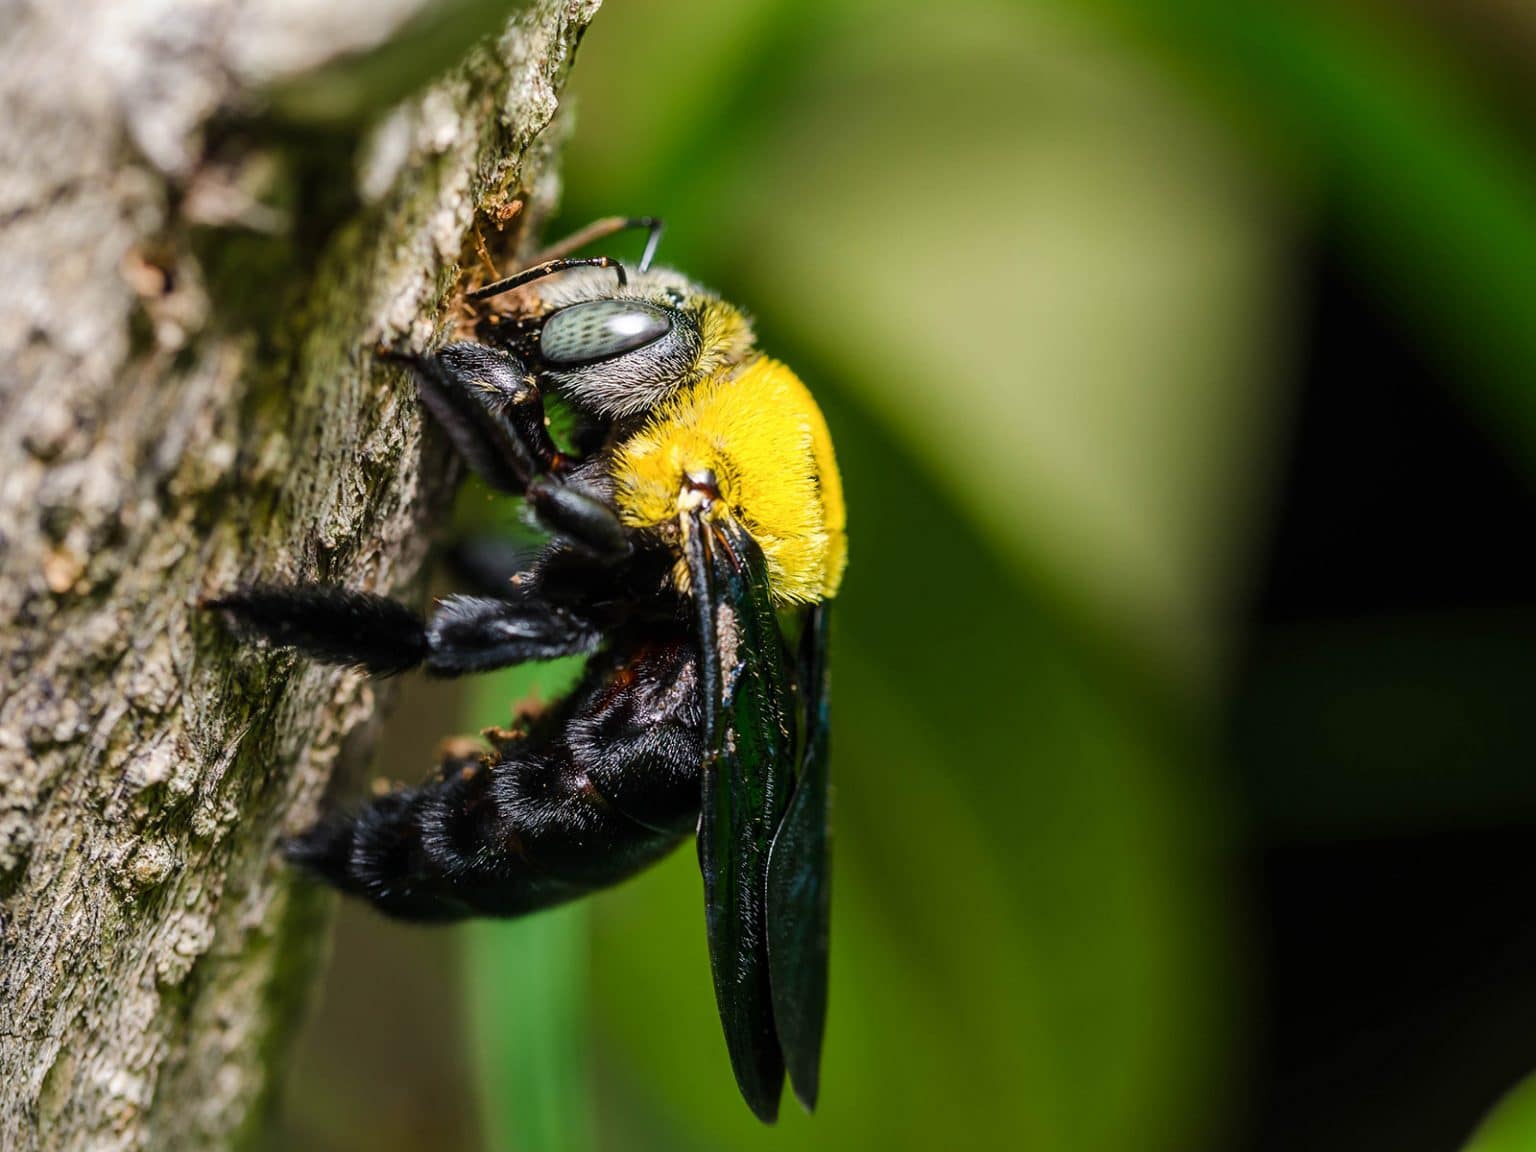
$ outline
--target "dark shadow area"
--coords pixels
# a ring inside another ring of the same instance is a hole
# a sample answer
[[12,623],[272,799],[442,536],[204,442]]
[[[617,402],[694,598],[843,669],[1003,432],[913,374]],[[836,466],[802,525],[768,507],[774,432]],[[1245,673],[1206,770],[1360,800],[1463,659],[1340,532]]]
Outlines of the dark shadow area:
[[1536,557],[1526,543],[1536,512],[1536,493],[1493,436],[1462,412],[1461,395],[1431,346],[1370,289],[1368,278],[1326,233],[1317,241],[1304,371],[1276,526],[1232,701],[1229,758],[1248,807],[1258,970],[1252,975],[1261,1030],[1246,1148],[1440,1152],[1459,1146],[1494,1102],[1536,1064],[1536,928],[1527,894],[1536,878],[1536,732],[1528,699],[1536,674]]

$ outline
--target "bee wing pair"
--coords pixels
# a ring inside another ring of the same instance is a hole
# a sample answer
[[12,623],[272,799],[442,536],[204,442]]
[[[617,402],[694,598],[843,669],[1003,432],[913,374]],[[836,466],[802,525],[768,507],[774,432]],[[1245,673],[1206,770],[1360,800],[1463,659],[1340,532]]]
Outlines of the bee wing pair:
[[809,1109],[815,1107],[826,1002],[829,900],[826,654],[827,606],[809,608],[801,637],[795,684],[788,683],[781,636],[761,549],[730,515],[689,512],[683,516],[683,535],[695,606],[705,718],[702,800],[698,845],[705,889],[707,934],[717,1000],[732,1065],[743,1097],[762,1120],[772,1122],[777,1113],[785,1070],[798,1098]]

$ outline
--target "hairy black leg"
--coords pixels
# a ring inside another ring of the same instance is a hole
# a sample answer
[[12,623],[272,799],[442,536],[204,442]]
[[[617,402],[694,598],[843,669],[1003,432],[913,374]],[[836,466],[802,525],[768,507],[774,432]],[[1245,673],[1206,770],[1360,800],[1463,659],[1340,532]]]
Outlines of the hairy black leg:
[[458,342],[428,354],[388,353],[414,368],[423,402],[450,436],[459,452],[488,483],[502,491],[525,494],[540,523],[552,531],[565,535],[592,554],[605,559],[620,559],[630,552],[626,531],[612,508],[561,479],[573,462],[562,454],[549,436],[541,394],[522,361],[506,351],[471,342]]
[[595,650],[602,637],[595,627],[567,608],[553,606],[527,592],[515,599],[452,596],[441,601],[427,623],[405,606],[383,597],[326,586],[250,586],[208,603],[237,635],[295,648],[323,663],[363,667],[377,674],[392,675],[425,663],[428,674],[447,677]]
[[522,734],[501,734],[493,756],[478,756],[455,749],[428,783],[378,799],[350,816],[334,817],[289,843],[288,855],[344,891],[362,896],[389,914],[408,919],[441,920],[476,914],[515,915],[558,903],[619,881],[658,859],[693,831],[698,815],[700,752],[695,660],[688,636],[670,627],[629,637],[592,663],[578,688],[561,708],[537,720]]
[[523,362],[508,352],[471,342],[459,342],[425,355],[386,349],[385,357],[408,365],[414,372],[421,401],[448,434],[458,452],[488,484],[504,492],[521,493],[532,478],[557,466],[560,457],[545,428],[542,402]]
[[449,676],[592,652],[601,641],[601,633],[585,620],[570,611],[531,597],[512,599],[450,595],[439,603],[427,627],[427,672],[439,676]]
[[631,546],[627,531],[615,511],[605,503],[571,486],[549,477],[538,477],[527,488],[527,498],[541,524],[569,539],[600,559],[616,561],[630,554]]
[[321,663],[362,666],[377,674],[393,675],[419,665],[429,653],[426,628],[418,615],[407,607],[385,597],[323,585],[249,586],[203,604],[219,613],[228,629],[242,639],[263,639],[274,645],[297,648]]

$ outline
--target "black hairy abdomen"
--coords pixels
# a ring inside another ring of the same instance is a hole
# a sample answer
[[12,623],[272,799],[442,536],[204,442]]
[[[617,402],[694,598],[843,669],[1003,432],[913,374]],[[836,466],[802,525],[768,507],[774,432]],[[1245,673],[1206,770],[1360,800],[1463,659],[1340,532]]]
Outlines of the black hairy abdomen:
[[289,843],[287,855],[339,888],[368,900],[387,914],[408,919],[449,920],[472,915],[512,916],[556,904],[617,882],[659,859],[695,830],[700,805],[701,718],[693,648],[685,630],[668,624],[652,624],[620,634],[591,661],[580,683],[562,702],[518,732],[498,739],[490,756],[460,745],[445,755],[436,775],[421,786],[389,793],[350,815],[333,816]]

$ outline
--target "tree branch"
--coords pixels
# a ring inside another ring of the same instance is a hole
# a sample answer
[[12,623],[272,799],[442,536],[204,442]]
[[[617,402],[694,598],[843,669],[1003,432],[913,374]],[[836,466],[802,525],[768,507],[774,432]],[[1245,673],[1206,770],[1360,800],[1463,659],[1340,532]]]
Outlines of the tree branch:
[[[328,905],[275,859],[276,840],[308,823],[337,760],[364,754],[380,686],[280,654],[239,651],[197,607],[201,597],[247,580],[326,579],[377,592],[410,593],[450,488],[447,453],[422,429],[409,382],[370,353],[380,339],[424,343],[446,324],[476,219],[509,224],[506,247],[532,236],[554,197],[551,132],[560,86],[597,0],[541,0],[440,82],[378,124],[354,167],[353,131],[299,129],[264,112],[266,91],[368,44],[317,49],[314,29],[295,28],[284,52],[289,7],[274,0],[166,0],[149,6],[85,0],[11,11],[0,55],[0,255],[9,300],[0,315],[0,619],[0,823],[0,1147],[116,1149],[225,1147],[251,1130],[304,986]],[[366,9],[385,37],[416,14],[418,0],[369,5],[344,0],[328,10]]]

